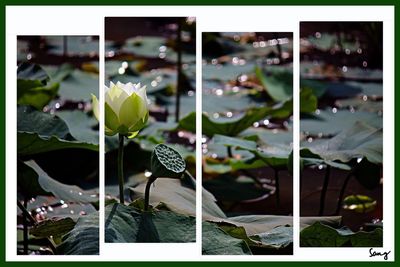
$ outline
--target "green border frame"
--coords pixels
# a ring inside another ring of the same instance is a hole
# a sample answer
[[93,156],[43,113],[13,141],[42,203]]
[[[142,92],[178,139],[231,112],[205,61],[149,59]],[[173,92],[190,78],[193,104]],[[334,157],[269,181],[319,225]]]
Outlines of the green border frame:
[[[125,5],[186,5],[190,6],[217,5],[234,5],[238,6],[253,5],[280,5],[278,6],[297,5],[333,6],[342,5],[387,5],[394,6],[395,12],[395,19],[394,23],[395,27],[395,68],[394,73],[395,79],[394,88],[396,89],[399,85],[400,63],[399,52],[396,53],[396,44],[400,44],[399,37],[400,22],[398,11],[400,3],[395,0],[381,0],[377,1],[369,0],[327,0],[323,1],[317,0],[307,0],[302,2],[294,0],[248,0],[243,3],[232,4],[229,0],[190,0],[171,0],[167,2],[160,0],[151,0],[151,4],[145,0],[113,0],[111,4],[106,4],[93,0],[58,0],[57,2],[50,0],[42,0],[34,2],[27,0],[3,0],[0,14],[3,19],[1,21],[1,50],[3,54],[1,65],[1,78],[3,87],[0,91],[1,104],[0,113],[0,146],[2,159],[0,163],[1,178],[1,201],[2,201],[0,217],[0,245],[1,255],[0,262],[9,265],[16,265],[25,264],[22,262],[5,262],[5,250],[6,246],[5,235],[6,230],[5,227],[5,190],[6,168],[5,164],[6,154],[5,146],[6,142],[5,124],[6,118],[5,100],[6,80],[5,73],[6,61],[5,57],[6,51],[6,6],[21,5],[92,5],[110,6]],[[283,265],[294,264],[304,266],[319,266],[322,262],[300,262],[271,261],[267,262],[251,262],[251,266],[265,266],[265,264],[276,264]],[[394,117],[395,131],[394,136],[400,132],[399,125],[396,125],[398,115],[400,111],[400,93],[395,93],[394,104],[399,103],[399,106],[394,105],[395,109]],[[189,263],[194,265],[207,264],[215,264],[219,266],[242,266],[245,262],[211,262],[202,261]],[[399,183],[395,183],[395,222],[399,222],[399,206],[400,197],[396,195],[396,191],[399,191]],[[398,254],[394,262],[372,262],[375,265],[396,266],[396,260],[400,257]],[[104,262],[75,262],[73,264],[105,265],[110,263]],[[161,264],[172,266],[183,266],[187,262],[169,262]],[[53,264],[54,262],[28,262],[29,266],[48,264]],[[395,158],[394,165],[398,162],[397,151],[400,143],[395,141]],[[394,232],[395,238],[395,246],[393,249],[397,248],[400,230]],[[152,262],[138,262],[135,264],[144,265],[157,265],[160,263]],[[351,262],[352,266],[363,266],[367,263],[371,262]],[[337,264],[336,262],[324,262],[324,266],[333,266]],[[66,266],[69,262],[67,257],[65,261],[55,263]],[[127,266],[133,264],[130,262],[121,262],[117,264]],[[394,175],[394,179],[399,172],[395,166]]]

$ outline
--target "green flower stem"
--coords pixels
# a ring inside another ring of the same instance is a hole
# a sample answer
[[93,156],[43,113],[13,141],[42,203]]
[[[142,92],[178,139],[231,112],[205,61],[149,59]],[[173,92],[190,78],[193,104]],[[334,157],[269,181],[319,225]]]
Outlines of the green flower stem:
[[323,186],[321,191],[320,202],[320,206],[318,215],[321,216],[324,214],[325,201],[326,197],[327,190],[329,182],[330,174],[331,170],[331,166],[327,165],[327,166],[324,179]]
[[119,189],[120,203],[123,204],[124,204],[124,182],[123,165],[123,161],[124,139],[124,135],[120,134],[119,135],[119,139],[118,158],[118,171]]
[[182,19],[178,17],[178,22],[177,37],[176,41],[177,45],[177,77],[176,98],[175,120],[175,121],[179,123],[180,103],[180,94],[182,90],[182,81],[183,77],[182,68],[182,37],[181,39],[182,31]]
[[339,194],[337,206],[336,210],[335,215],[339,215],[341,208],[345,191],[347,187],[348,183],[350,179],[353,175],[353,174],[351,171],[346,177],[346,178],[342,186],[341,190]]
[[150,189],[151,184],[158,178],[156,177],[155,177],[152,175],[151,175],[148,180],[145,188],[145,202],[144,211],[148,211],[149,205]]

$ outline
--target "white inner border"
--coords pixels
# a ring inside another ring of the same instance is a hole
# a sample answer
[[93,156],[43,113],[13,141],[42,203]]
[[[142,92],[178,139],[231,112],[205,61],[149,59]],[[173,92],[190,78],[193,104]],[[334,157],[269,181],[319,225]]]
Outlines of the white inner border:
[[[16,192],[16,106],[16,70],[16,35],[98,35],[100,39],[100,97],[102,94],[104,79],[104,16],[158,16],[162,17],[185,16],[195,16],[197,20],[197,70],[196,79],[197,93],[196,97],[197,117],[197,142],[196,151],[197,165],[196,169],[198,188],[201,188],[201,82],[201,32],[293,32],[294,40],[294,92],[298,92],[299,78],[299,39],[299,21],[383,21],[384,41],[383,45],[384,81],[384,178],[384,248],[377,248],[376,251],[390,251],[389,260],[394,261],[394,46],[394,6],[389,6],[176,6],[6,6],[6,86],[6,128],[6,202],[6,261],[13,261],[142,261],[200,261],[302,261],[306,260],[325,261],[381,261],[382,257],[369,258],[369,248],[299,248],[298,230],[299,201],[294,201],[294,255],[284,256],[201,256],[201,222],[197,221],[197,242],[190,244],[103,244],[104,209],[100,209],[100,256],[16,256],[16,210],[15,206]],[[298,136],[299,126],[296,122],[299,106],[298,94],[294,95],[294,148],[299,146]],[[100,194],[104,193],[104,146],[100,146]],[[298,168],[298,153],[294,153],[295,166],[294,191],[294,200],[299,197]],[[197,218],[201,218],[201,190],[197,190]],[[104,140],[104,134],[101,130],[100,140]],[[100,198],[101,208],[105,202]]]

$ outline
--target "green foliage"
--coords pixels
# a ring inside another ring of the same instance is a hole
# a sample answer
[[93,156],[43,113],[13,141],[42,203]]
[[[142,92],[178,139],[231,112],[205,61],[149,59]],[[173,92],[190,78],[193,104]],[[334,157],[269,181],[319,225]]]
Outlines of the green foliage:
[[126,206],[119,204],[113,204],[106,207],[105,214],[106,218],[105,227],[105,242],[115,242],[119,243],[142,242],[142,243],[161,242],[168,243],[195,242],[195,218],[193,217],[182,215],[168,211],[155,211],[151,213],[141,212],[132,207]]
[[18,120],[17,125],[17,147],[18,155],[23,156],[37,154],[61,149],[74,148],[88,149],[91,150],[98,151],[98,145],[76,140],[69,131],[68,127],[64,121],[58,117],[38,111],[28,106],[19,106],[17,113]]
[[303,247],[381,247],[383,244],[383,233],[382,229],[378,228],[371,232],[366,232],[360,231],[355,233],[349,229],[344,227],[339,229],[334,228],[323,224],[319,222],[317,222],[312,225],[303,229],[300,233],[300,245]]
[[40,110],[52,100],[57,94],[59,87],[59,83],[53,83],[49,84],[50,78],[40,65],[25,63],[23,63],[18,66],[17,75],[17,103],[21,105],[30,105]]

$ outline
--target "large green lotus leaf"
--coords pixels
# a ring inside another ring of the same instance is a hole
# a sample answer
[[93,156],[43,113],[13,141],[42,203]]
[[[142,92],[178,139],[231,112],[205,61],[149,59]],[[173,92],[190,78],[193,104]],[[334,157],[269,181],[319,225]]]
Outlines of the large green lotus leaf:
[[169,211],[163,211],[141,212],[133,207],[116,204],[106,206],[105,211],[105,215],[106,219],[105,224],[105,242],[112,243],[131,243],[135,242],[140,243],[150,243],[154,242],[167,243],[182,243],[195,242],[196,232],[195,228],[196,224],[195,218],[187,215],[182,215]]
[[289,156],[292,151],[293,150],[289,147],[284,145],[277,145],[273,146],[265,146],[254,152],[257,157],[263,161],[266,165],[267,166],[278,169],[286,169],[287,167]]
[[289,71],[285,71],[273,72],[266,75],[260,68],[256,67],[255,72],[258,79],[261,83],[269,96],[274,100],[280,102],[287,101],[293,97],[293,73]]
[[83,112],[79,110],[75,110],[73,111],[57,111],[56,114],[59,117],[66,123],[69,129],[71,134],[75,139],[93,144],[99,144],[99,135],[98,130],[94,127],[99,123],[94,117],[90,116]]
[[[99,54],[99,40],[94,38],[90,36],[46,36],[44,37],[46,44],[50,46],[48,53],[51,54],[60,55],[58,56],[64,55],[64,48],[66,51],[68,56],[87,56],[91,55],[91,56]],[[67,44],[66,49],[64,46],[64,41],[65,39]]]
[[62,99],[74,101],[91,101],[91,94],[98,96],[99,94],[99,78],[97,74],[86,72],[76,69],[73,72],[60,82],[59,94]]
[[[94,202],[98,200],[97,195],[93,192],[86,191],[77,186],[64,184],[54,179],[47,175],[40,167],[35,161],[28,161],[24,163],[24,172],[28,172],[29,170],[31,181],[33,180],[35,184],[40,186],[40,190],[36,187],[32,188],[32,192],[29,192],[27,188],[26,190],[29,196],[32,196],[39,193],[43,192],[47,192],[52,194],[56,197],[66,202],[87,203]],[[26,177],[18,176],[18,179]],[[19,184],[23,182],[18,181]],[[35,174],[32,173],[35,172]]]
[[310,153],[327,161],[339,161],[345,163],[355,158],[367,158],[371,163],[378,164],[382,163],[383,149],[382,128],[376,128],[362,122],[356,122],[352,127],[344,130],[332,138],[314,145],[311,145],[301,150],[301,155],[306,157]]
[[345,228],[336,229],[332,227],[326,225],[320,222],[316,222],[310,226],[303,229],[300,233],[300,245],[303,247],[381,247],[383,243],[383,233],[382,229],[378,228],[371,232],[362,232],[362,231],[355,233],[349,229],[344,227]]
[[233,237],[224,231],[215,224],[208,222],[202,222],[202,254],[205,255],[252,255],[251,251],[249,247],[245,241],[241,239]]
[[[261,108],[257,108],[249,109],[243,114],[239,116],[231,118],[227,118],[213,119],[206,115],[207,114],[202,114],[202,130],[203,134],[211,137],[215,134],[219,134],[229,136],[237,136],[237,135],[253,125],[255,121],[256,122],[272,114],[281,109],[287,109],[287,107],[265,107]],[[180,122],[181,127],[183,123],[184,122]],[[191,115],[195,117],[195,113]],[[189,116],[185,118],[189,120]]]
[[[215,197],[211,193],[202,188],[202,216],[203,220],[207,220],[215,222],[224,222],[244,227],[248,235],[253,235],[270,231],[278,226],[287,225],[292,225],[293,221],[291,216],[257,215],[252,215],[227,218],[223,211],[217,206]],[[155,186],[151,188],[150,197],[150,204],[155,207],[160,203],[164,203],[168,209],[174,212],[184,214],[191,216],[195,216],[196,211],[196,195],[194,190],[188,187],[182,186],[181,181],[176,179],[166,178],[160,178],[155,181]],[[341,217],[336,216],[334,217],[302,217],[300,220],[302,228],[310,225],[316,221],[322,221],[326,224],[338,227]],[[133,198],[143,198],[144,195],[145,183],[141,183],[136,187],[131,189],[134,193]]]
[[[184,214],[192,216],[196,216],[196,192],[191,188],[184,186],[181,180],[169,178],[159,178],[154,183],[150,190],[150,204],[154,206],[158,205],[160,203],[164,203],[168,208],[170,210],[177,213]],[[216,204],[214,196],[207,191],[203,189],[202,193],[203,203],[203,216],[212,216],[224,218],[226,216]],[[131,189],[133,193],[132,199],[144,198],[145,183],[141,183],[136,187]]]
[[247,63],[249,64],[241,65],[226,64],[222,65],[218,64],[219,65],[206,64],[208,65],[203,65],[202,70],[202,76],[203,80],[216,80],[225,81],[236,80],[240,75],[253,73],[254,72],[255,64],[253,63]]
[[27,63],[23,63],[18,66],[17,75],[17,103],[23,105],[30,105],[40,110],[46,105],[57,95],[59,84],[55,83],[48,84],[50,78],[40,65],[33,64]]
[[272,146],[276,144],[279,145],[285,145],[289,148],[293,140],[293,135],[291,130],[290,129],[286,131],[282,130],[276,130],[276,131],[263,128],[259,127],[261,128],[250,128],[244,131],[239,136],[243,137],[248,140],[252,140],[257,141],[257,143],[261,146]]
[[58,117],[38,111],[28,106],[19,106],[17,112],[18,121],[17,122],[17,150],[19,155],[30,155],[62,149],[73,148],[80,148],[98,151],[98,145],[75,140],[69,131],[68,127],[64,121]]
[[[205,156],[209,156],[213,158],[227,158],[228,156],[228,151],[227,147],[223,144],[218,144],[213,142],[209,142],[207,145],[207,154],[205,154]],[[232,146],[231,152],[232,150],[232,154],[236,156],[239,155],[241,159],[246,159],[254,157],[253,153],[250,152],[246,150],[237,149],[233,147]]]
[[[256,156],[254,157],[243,158],[242,160],[234,160],[230,163],[233,169],[244,169],[264,167],[266,166],[274,168],[282,168],[286,169],[288,161],[289,156],[292,150],[292,148],[286,142],[290,140],[285,140],[284,144],[282,139],[281,141],[276,143],[271,142],[272,140],[268,140],[268,137],[266,135],[259,143],[259,147],[257,147],[257,143],[253,141],[245,140],[237,138],[225,137],[217,135],[213,137],[215,142],[229,146],[234,146],[240,149],[248,150]],[[247,136],[247,139],[260,140],[259,136]],[[275,141],[278,141],[276,137],[275,136]],[[265,129],[264,132],[268,132]]]
[[327,110],[321,110],[319,114],[307,117],[302,118],[300,121],[300,130],[309,134],[316,136],[321,133],[324,135],[334,135],[340,132],[344,129],[350,128],[355,122],[360,121],[365,122],[375,127],[379,128],[383,126],[382,117],[376,114],[362,111],[357,111],[353,113],[347,110],[336,110],[336,113],[334,113],[330,110],[326,109]]
[[[230,217],[225,219],[217,218],[210,218],[206,220],[217,222],[221,222],[221,221],[233,224],[237,226],[241,226],[245,228],[248,235],[250,236],[271,231],[277,227],[287,225],[293,225],[293,220],[292,216],[266,215],[246,215],[242,216]],[[325,224],[330,225],[337,227],[341,220],[341,216],[332,216],[328,217],[300,217],[300,228],[302,229],[312,224],[317,221],[321,221]]]
[[99,212],[95,212],[89,215],[82,216],[78,219],[77,223],[73,229],[69,233],[64,236],[61,244],[57,248],[57,253],[61,255],[98,255],[100,242],[99,241]]
[[263,245],[277,249],[285,248],[286,247],[290,246],[293,242],[293,227],[289,226],[286,226],[282,225],[284,226],[279,226],[275,228],[268,232],[262,233],[259,234],[254,236],[253,238],[261,241]]
[[18,168],[17,178],[18,190],[26,197],[34,197],[38,195],[48,195],[49,193],[44,190],[41,186],[38,180],[38,175],[35,170],[27,165],[22,161],[18,160],[17,170]]

